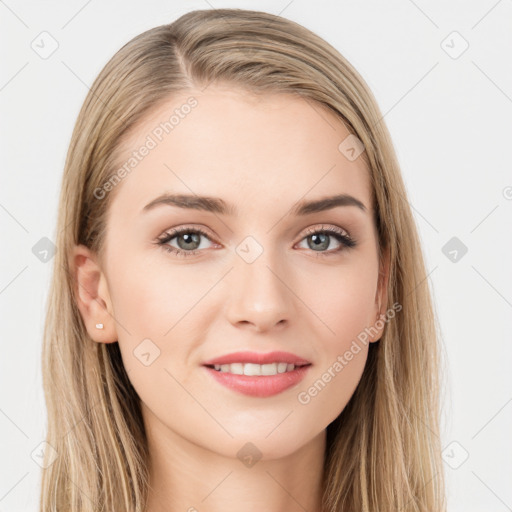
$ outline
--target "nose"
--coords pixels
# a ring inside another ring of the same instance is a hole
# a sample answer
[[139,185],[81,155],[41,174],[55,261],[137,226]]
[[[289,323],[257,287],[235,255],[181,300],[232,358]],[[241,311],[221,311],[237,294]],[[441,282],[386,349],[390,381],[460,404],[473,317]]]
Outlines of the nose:
[[269,259],[262,256],[250,264],[239,260],[230,274],[227,286],[229,296],[227,310],[228,319],[232,325],[249,329],[258,332],[264,332],[276,328],[281,328],[288,324],[295,313],[292,288],[289,278],[281,271],[276,270]]

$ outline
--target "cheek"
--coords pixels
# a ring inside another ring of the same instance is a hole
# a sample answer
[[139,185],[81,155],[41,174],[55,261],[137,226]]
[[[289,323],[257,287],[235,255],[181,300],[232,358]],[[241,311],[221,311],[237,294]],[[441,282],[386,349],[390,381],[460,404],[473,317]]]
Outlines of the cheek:
[[344,265],[337,269],[325,269],[321,272],[316,272],[314,279],[308,278],[301,281],[301,296],[307,298],[303,300],[324,326],[321,330],[326,333],[322,337],[331,349],[340,350],[366,328],[370,326],[375,319],[375,300],[377,276],[377,272],[371,265]]
[[324,305],[322,311],[325,312],[325,321],[329,326],[331,330],[331,346],[335,346],[338,350],[342,350],[350,341],[354,339],[370,325],[371,320],[374,309],[374,292],[372,287],[365,288],[358,287],[356,288],[341,288],[333,292],[333,296],[331,301]]
[[183,265],[165,265],[165,257],[153,258],[153,261],[127,257],[116,259],[112,256],[112,261],[117,261],[116,266],[111,268],[109,281],[120,350],[122,354],[124,365],[134,386],[142,397],[146,384],[158,388],[156,375],[163,378],[160,384],[169,386],[170,375],[164,369],[170,370],[181,382],[187,379],[185,367],[198,340],[204,339],[204,330],[215,314],[215,309],[206,296],[219,278],[214,272],[204,273],[199,277],[197,272],[187,271]]
[[184,336],[191,334],[191,323],[194,319],[194,305],[201,296],[197,288],[186,283],[182,273],[158,270],[153,266],[144,265],[139,262],[126,259],[113,272],[111,296],[117,324],[118,341],[124,366],[131,383],[144,404],[158,416],[173,403],[187,401],[187,395],[177,382],[186,383],[185,363],[190,346]]
[[332,294],[330,300],[318,305],[322,320],[328,327],[319,327],[324,334],[317,337],[319,360],[306,383],[300,389],[297,396],[298,403],[309,413],[322,420],[325,426],[334,421],[348,403],[361,379],[367,359],[369,345],[364,331],[368,326],[368,319],[371,314],[372,294],[357,287],[351,288],[342,288],[333,286],[330,290]]
[[368,344],[365,331],[374,322],[377,272],[372,265],[361,265],[342,266],[334,272],[332,268],[326,269],[324,275],[317,272],[315,281],[317,286],[313,287],[310,279],[302,281],[303,291],[309,290],[306,302],[315,315],[310,316],[318,323],[317,333],[319,362],[307,383],[301,387],[298,398],[299,403],[323,419],[327,424],[335,419],[348,403],[359,382],[366,363],[368,352]]
[[161,339],[191,311],[211,286],[211,278],[201,276],[200,280],[195,274],[178,265],[165,265],[165,254],[156,258],[149,259],[125,257],[119,260],[115,267],[111,271],[111,294],[116,320],[122,326],[118,335],[126,337],[127,332],[135,338],[154,336]]

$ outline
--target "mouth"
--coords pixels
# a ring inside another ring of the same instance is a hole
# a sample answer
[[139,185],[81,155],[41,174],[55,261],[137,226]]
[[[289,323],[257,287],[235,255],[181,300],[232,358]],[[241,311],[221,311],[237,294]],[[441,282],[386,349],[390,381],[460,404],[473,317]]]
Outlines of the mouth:
[[305,377],[312,363],[290,352],[278,351],[263,353],[243,351],[228,354],[206,361],[202,365],[206,371],[214,380],[230,390],[242,394],[255,397],[267,397],[275,395],[295,386]]
[[264,398],[273,396],[296,387],[305,377],[312,365],[311,363],[287,363],[283,361],[263,364],[239,362],[219,364],[206,364],[202,367],[215,381],[232,392],[252,397]]

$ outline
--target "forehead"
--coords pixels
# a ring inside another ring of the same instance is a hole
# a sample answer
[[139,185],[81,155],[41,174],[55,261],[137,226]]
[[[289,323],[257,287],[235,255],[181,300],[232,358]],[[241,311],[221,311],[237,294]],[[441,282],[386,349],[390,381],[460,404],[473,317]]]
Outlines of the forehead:
[[191,90],[172,97],[159,105],[132,130],[121,146],[117,162],[119,168],[124,165],[126,175],[117,186],[115,204],[129,215],[135,215],[150,201],[162,193],[177,193],[216,196],[254,212],[264,212],[278,205],[290,206],[303,198],[344,193],[354,195],[371,210],[368,171],[362,157],[351,161],[338,146],[351,134],[343,122],[328,108],[314,101],[290,94],[275,94],[255,95],[233,87],[211,86],[204,91]]

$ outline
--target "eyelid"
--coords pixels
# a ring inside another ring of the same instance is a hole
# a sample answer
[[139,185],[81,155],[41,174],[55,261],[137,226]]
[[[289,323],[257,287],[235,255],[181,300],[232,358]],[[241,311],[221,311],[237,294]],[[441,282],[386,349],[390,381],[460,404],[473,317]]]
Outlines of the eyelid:
[[314,234],[320,231],[324,231],[341,234],[348,238],[352,238],[349,232],[345,229],[337,226],[331,225],[320,224],[315,224],[315,225],[308,227],[304,233],[302,237]]
[[183,232],[198,232],[200,233],[212,241],[214,241],[216,237],[211,232],[209,229],[201,225],[188,224],[186,225],[182,225],[175,227],[166,229],[158,239],[164,239],[168,236],[173,237]]

